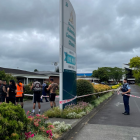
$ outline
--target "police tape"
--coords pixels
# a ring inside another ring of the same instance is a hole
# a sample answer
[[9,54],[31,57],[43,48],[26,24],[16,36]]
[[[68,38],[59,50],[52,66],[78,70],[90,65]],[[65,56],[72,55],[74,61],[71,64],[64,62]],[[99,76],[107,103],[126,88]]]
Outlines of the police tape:
[[[95,93],[85,95],[79,96],[75,96],[75,97],[71,99],[68,99],[60,101],[59,100],[59,104],[65,104],[70,102],[78,98],[82,98],[88,96],[99,94],[105,93],[113,91],[117,91],[115,90],[110,90],[106,91]],[[23,94],[26,96],[34,96],[31,94]],[[41,99],[44,97],[48,97],[50,96],[45,96],[43,95],[42,94]],[[56,98],[59,98],[59,96],[56,96]]]
[[[139,96],[137,96],[129,94],[123,94],[131,97],[140,98]],[[118,92],[118,95],[121,93],[123,92]]]
[[[24,94],[24,96],[29,96],[33,97],[33,94]],[[42,99],[44,97],[48,97],[50,96],[46,96],[42,95],[40,98]],[[59,98],[59,96],[56,96],[56,98]]]

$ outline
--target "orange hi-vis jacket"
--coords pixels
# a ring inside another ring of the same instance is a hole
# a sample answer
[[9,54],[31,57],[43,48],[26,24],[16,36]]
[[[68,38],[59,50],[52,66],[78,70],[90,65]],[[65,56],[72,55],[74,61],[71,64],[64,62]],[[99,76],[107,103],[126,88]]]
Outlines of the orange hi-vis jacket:
[[20,87],[18,83],[16,86],[17,86],[17,90],[16,97],[23,97],[23,88],[24,84],[20,83]]

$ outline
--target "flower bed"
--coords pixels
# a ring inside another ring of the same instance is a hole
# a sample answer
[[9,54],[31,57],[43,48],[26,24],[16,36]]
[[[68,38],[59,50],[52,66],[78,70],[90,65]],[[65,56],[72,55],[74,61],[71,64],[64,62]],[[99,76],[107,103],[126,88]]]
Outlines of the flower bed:
[[120,87],[122,84],[120,83],[111,87],[113,88],[111,89],[116,89]]
[[58,122],[50,123],[52,122],[47,122],[45,121],[49,118],[43,115],[29,116],[27,116],[31,113],[28,111],[26,117],[25,111],[20,107],[22,106],[18,105],[16,106],[10,103],[9,104],[3,103],[0,106],[0,140],[41,140],[53,140],[61,135],[61,133],[62,133],[70,129],[72,125],[66,124],[63,121],[62,123]]
[[[55,139],[60,136],[63,132],[65,132],[71,128],[71,125],[67,124],[64,123],[66,122],[59,123],[61,122],[57,122],[51,123],[52,122],[47,122],[45,121],[49,118],[42,115],[38,115],[38,113],[35,117],[33,116],[28,116],[29,122],[27,129],[27,132],[25,132],[25,136],[26,140],[31,140],[29,139],[34,140],[31,138],[38,139],[36,138],[43,137],[41,138],[47,140],[45,139],[51,140]],[[29,113],[28,111],[27,114]]]
[[111,90],[111,87],[107,85],[100,84],[96,84],[96,86],[93,82],[92,84],[94,88],[95,93],[101,92],[104,91]]
[[68,104],[62,112],[59,107],[57,107],[53,109],[51,109],[45,112],[44,115],[50,117],[48,118],[55,117],[64,118],[71,119],[80,118],[89,113],[94,107],[94,106],[88,103],[84,102],[78,102],[77,105],[73,104],[69,105]]

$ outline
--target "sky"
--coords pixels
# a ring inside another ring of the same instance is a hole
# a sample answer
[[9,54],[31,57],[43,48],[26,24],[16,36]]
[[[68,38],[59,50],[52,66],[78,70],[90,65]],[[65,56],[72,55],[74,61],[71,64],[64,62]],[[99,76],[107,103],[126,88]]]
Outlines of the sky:
[[[122,67],[122,63],[129,63],[130,59],[136,56],[140,56],[140,4],[139,0],[70,0],[75,10],[76,14],[76,25],[77,69],[78,73],[91,72],[99,67]],[[23,1],[15,0],[0,0],[0,67],[20,69],[30,71],[34,71],[34,69],[38,69],[40,71],[54,71],[55,68],[52,63],[55,62],[59,62],[59,0],[21,0]]]

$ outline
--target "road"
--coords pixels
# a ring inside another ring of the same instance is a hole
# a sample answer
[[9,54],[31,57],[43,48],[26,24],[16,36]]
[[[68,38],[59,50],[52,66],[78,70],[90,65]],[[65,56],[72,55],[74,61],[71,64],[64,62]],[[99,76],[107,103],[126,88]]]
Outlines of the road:
[[[88,124],[83,127],[81,131],[77,133],[77,135],[72,139],[75,140],[120,140],[140,140],[140,99],[131,97],[130,100],[130,115],[123,115],[124,109],[122,97],[122,95],[117,95],[117,94],[111,98],[113,99],[111,100],[98,111],[94,116],[88,123]],[[140,87],[139,87],[135,85],[131,85],[131,94],[133,95],[140,96]]]
[[[24,104],[24,108],[25,112],[30,111],[32,111],[33,107],[33,102],[31,101],[25,101]],[[46,102],[45,99],[43,101],[45,102],[41,103],[41,113],[48,110],[49,108],[50,110],[50,102]],[[38,113],[38,104],[36,104],[35,114],[36,113]],[[56,98],[56,104],[59,105],[59,100],[60,99]]]

